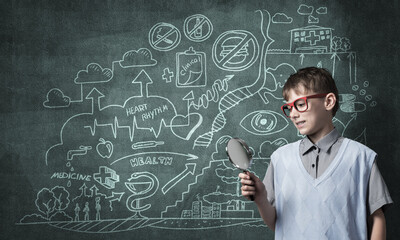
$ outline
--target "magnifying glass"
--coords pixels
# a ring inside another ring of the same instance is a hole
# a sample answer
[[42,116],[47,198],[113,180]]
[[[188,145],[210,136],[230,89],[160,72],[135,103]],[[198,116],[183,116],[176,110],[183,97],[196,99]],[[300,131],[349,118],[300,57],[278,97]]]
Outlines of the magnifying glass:
[[[236,138],[231,138],[228,142],[226,146],[226,152],[230,161],[235,167],[244,171],[245,172],[247,172],[247,169],[251,166],[252,162],[252,154],[248,146],[242,139],[238,138],[234,137]],[[250,198],[253,202],[254,196],[251,195]]]

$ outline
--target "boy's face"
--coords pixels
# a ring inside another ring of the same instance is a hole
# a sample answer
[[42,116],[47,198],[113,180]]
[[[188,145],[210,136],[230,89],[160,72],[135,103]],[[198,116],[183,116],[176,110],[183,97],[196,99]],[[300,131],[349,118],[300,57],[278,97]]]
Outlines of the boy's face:
[[[331,111],[328,110],[326,106],[325,96],[321,98],[313,98],[307,99],[307,103],[308,107],[305,112],[300,112],[295,108],[293,107],[290,113],[290,118],[293,123],[298,130],[302,135],[306,135],[315,143],[323,137],[333,130],[332,118]],[[296,91],[293,89],[290,90],[288,96],[288,103],[291,103],[299,98],[317,94],[313,92],[306,92],[302,86]]]

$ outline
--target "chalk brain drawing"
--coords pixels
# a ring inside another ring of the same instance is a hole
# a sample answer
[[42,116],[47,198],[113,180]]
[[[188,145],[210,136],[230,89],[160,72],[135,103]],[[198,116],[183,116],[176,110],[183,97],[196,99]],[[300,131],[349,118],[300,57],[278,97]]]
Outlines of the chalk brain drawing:
[[75,74],[69,77],[71,86],[80,93],[78,97],[66,96],[67,91],[56,86],[48,90],[41,104],[51,114],[67,113],[56,141],[43,150],[43,160],[50,177],[44,181],[45,185],[37,187],[36,198],[31,200],[34,211],[22,216],[17,224],[49,225],[69,231],[89,233],[110,233],[147,228],[173,229],[177,230],[217,228],[239,225],[264,226],[255,206],[240,195],[240,185],[237,179],[238,172],[230,164],[225,153],[225,146],[229,138],[240,135],[254,140],[251,145],[254,156],[254,164],[250,170],[262,177],[268,166],[270,154],[277,148],[301,137],[294,133],[289,120],[279,111],[282,104],[281,90],[287,78],[299,68],[311,65],[328,68],[341,86],[340,108],[334,120],[335,125],[342,135],[365,143],[367,129],[357,125],[357,117],[378,104],[369,90],[370,82],[357,79],[356,51],[352,51],[351,39],[335,32],[340,32],[322,23],[331,13],[327,7],[302,4],[293,11],[271,13],[265,9],[251,12],[256,26],[238,25],[232,29],[219,25],[218,16],[208,16],[202,13],[185,16],[181,25],[168,23],[174,19],[166,19],[153,25],[143,26],[148,34],[141,36],[145,45],[133,46],[108,67],[90,61]]

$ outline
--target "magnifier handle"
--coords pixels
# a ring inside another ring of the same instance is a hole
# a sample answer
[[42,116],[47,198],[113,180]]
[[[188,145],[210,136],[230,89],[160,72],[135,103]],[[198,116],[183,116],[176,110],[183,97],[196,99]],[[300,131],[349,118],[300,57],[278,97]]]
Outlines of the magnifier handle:
[[[253,201],[254,201],[254,195],[249,195],[250,200]],[[243,171],[246,175],[248,171],[245,170]]]

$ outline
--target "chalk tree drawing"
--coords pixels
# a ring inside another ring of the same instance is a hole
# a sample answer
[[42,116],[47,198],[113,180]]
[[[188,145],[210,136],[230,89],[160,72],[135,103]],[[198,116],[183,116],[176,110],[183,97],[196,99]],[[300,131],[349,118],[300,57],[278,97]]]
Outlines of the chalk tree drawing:
[[180,27],[169,23],[170,18],[148,27],[148,36],[141,36],[149,46],[134,46],[108,67],[91,61],[73,76],[68,76],[77,93],[74,97],[66,96],[63,90],[56,86],[48,90],[41,105],[51,113],[68,111],[59,133],[59,139],[43,151],[49,179],[45,179],[48,186],[40,186],[32,205],[36,210],[23,216],[17,224],[50,225],[64,230],[87,233],[112,233],[143,228],[155,228],[180,230],[218,228],[240,225],[265,227],[254,204],[241,196],[237,176],[238,172],[227,159],[225,148],[227,141],[234,136],[248,137],[254,160],[249,170],[261,178],[268,167],[271,153],[279,147],[301,137],[299,133],[290,135],[294,128],[278,109],[284,103],[281,90],[287,78],[299,68],[312,65],[326,68],[331,71],[340,87],[340,108],[334,119],[335,126],[344,136],[366,143],[367,129],[361,126],[357,118],[377,105],[369,81],[357,79],[357,55],[349,38],[323,22],[330,13],[327,7],[301,4],[290,11],[281,10],[271,14],[268,10],[257,10],[250,14],[260,23],[255,26],[237,25],[233,30],[216,24],[218,16],[206,16],[201,13],[187,16]]

